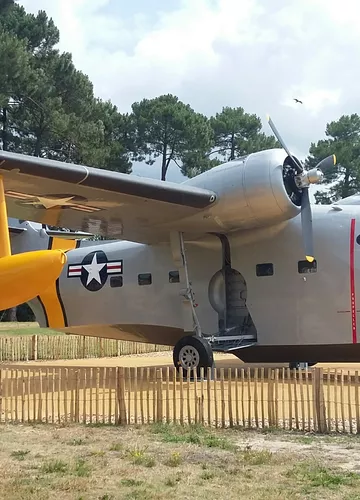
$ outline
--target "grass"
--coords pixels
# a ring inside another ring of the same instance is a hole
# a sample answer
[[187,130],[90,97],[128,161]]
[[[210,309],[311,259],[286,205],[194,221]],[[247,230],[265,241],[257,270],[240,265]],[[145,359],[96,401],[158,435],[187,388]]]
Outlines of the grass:
[[192,425],[189,427],[184,427],[175,425],[155,424],[150,428],[153,433],[158,435],[163,442],[172,443],[182,443],[202,445],[211,448],[218,448],[231,451],[236,448],[233,443],[223,436],[221,436],[208,432],[205,427],[198,425]]
[[303,489],[304,493],[309,494],[315,489],[318,490],[338,490],[342,486],[356,488],[358,494],[360,486],[359,475],[353,472],[347,471],[340,471],[327,467],[315,459],[301,462],[297,464],[285,474],[287,477],[296,479],[298,482],[299,480],[304,484]]
[[39,328],[38,323],[20,322],[16,323],[8,322],[0,322],[0,336],[21,336],[44,335],[65,335],[65,333],[49,329],[50,328]]
[[53,498],[77,500],[167,500],[171,496],[203,500],[211,498],[233,500],[241,498],[274,500],[299,499],[360,500],[360,477],[356,466],[360,461],[360,440],[356,438],[325,440],[320,447],[316,439],[302,443],[298,435],[274,433],[271,440],[259,432],[230,429],[212,430],[198,426],[160,425],[125,427],[65,425],[18,425],[0,426],[0,468],[4,473],[0,475],[1,496],[10,500],[43,500]]
[[18,451],[13,451],[10,456],[18,460],[24,460],[27,454],[31,452],[28,450],[16,450]]

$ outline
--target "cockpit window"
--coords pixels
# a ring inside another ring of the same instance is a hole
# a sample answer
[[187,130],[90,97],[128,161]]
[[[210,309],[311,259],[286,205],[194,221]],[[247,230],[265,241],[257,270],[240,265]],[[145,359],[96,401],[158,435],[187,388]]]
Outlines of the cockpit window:
[[298,262],[298,272],[301,274],[311,273],[315,273],[317,270],[317,261],[315,260],[312,262],[311,263],[306,260],[304,260]]

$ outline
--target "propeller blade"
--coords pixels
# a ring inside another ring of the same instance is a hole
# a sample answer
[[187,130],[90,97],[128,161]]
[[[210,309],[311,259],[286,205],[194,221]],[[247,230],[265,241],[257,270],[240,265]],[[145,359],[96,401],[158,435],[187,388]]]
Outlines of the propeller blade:
[[267,115],[267,120],[274,134],[278,141],[291,159],[294,164],[297,168],[298,169],[298,173],[301,173],[303,170],[302,166],[297,162],[291,154],[285,143],[279,133],[275,125],[269,115]]
[[336,158],[335,154],[333,154],[329,156],[320,161],[317,165],[316,168],[321,170],[323,171],[329,168],[334,166],[336,163]]
[[309,188],[303,188],[302,192],[301,215],[302,231],[305,253],[307,261],[312,262],[314,261],[313,236],[312,225],[312,215],[310,202],[309,195]]

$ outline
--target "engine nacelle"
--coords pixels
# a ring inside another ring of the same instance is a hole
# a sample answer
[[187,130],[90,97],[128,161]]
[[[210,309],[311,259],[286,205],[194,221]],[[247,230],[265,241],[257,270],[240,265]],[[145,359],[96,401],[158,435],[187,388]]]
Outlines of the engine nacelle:
[[214,219],[220,228],[226,231],[240,229],[260,227],[266,225],[270,225],[291,219],[300,213],[301,201],[301,192],[295,182],[296,172],[291,164],[291,160],[282,149],[271,149],[252,154],[216,167],[187,182],[188,184],[215,191],[217,195],[217,200],[212,207],[207,210],[207,216]]

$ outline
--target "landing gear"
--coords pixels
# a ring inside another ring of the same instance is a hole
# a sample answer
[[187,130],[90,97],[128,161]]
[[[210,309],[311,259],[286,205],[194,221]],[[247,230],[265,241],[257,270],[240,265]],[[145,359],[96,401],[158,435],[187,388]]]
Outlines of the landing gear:
[[214,363],[213,352],[208,342],[202,337],[189,335],[180,339],[173,349],[173,361],[177,370],[182,366],[184,377],[187,377],[188,369],[192,375],[195,368],[199,377],[200,375],[200,368],[204,367],[204,375],[206,375],[207,368],[213,367]]
[[195,369],[199,377],[200,375],[200,369],[204,367],[204,372],[208,369],[214,366],[213,352],[211,346],[203,337],[200,323],[196,311],[197,304],[196,304],[191,282],[189,275],[187,259],[183,235],[183,232],[177,233],[170,233],[170,243],[174,262],[179,270],[180,282],[182,286],[180,293],[182,300],[183,330],[190,333],[179,340],[175,346],[173,352],[173,361],[177,371],[181,367],[183,371],[183,375],[187,378],[189,372],[192,377]]

